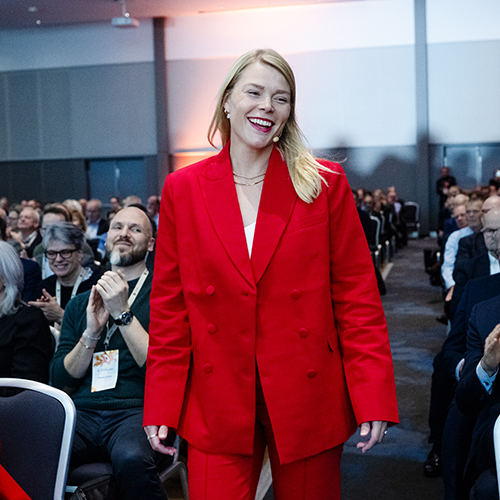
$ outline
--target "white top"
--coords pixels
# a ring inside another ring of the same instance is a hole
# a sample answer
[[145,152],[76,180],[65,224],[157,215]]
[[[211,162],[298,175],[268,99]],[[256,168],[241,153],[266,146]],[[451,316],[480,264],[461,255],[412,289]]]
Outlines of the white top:
[[249,256],[251,257],[253,242],[255,232],[256,224],[257,223],[254,223],[244,228],[245,232]]
[[488,252],[489,259],[490,265],[490,275],[500,273],[500,267],[499,260],[492,255],[491,252]]
[[473,234],[473,232],[468,226],[459,230],[454,231],[448,238],[445,245],[444,260],[441,268],[441,272],[444,282],[446,290],[455,285],[455,282],[453,278],[453,273],[455,264],[456,256],[458,250],[459,240],[464,237]]

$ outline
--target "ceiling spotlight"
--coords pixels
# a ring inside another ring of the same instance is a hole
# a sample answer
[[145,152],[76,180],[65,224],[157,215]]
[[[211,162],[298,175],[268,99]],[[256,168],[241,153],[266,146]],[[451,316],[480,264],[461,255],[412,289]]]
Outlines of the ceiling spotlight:
[[112,26],[120,28],[134,28],[139,26],[139,20],[129,16],[131,15],[127,11],[126,4],[125,0],[121,2],[122,4],[122,17],[114,17],[111,22]]

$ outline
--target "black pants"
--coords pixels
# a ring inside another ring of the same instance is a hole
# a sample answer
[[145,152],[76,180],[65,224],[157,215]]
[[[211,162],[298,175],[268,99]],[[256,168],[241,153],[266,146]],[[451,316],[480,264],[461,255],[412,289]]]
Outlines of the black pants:
[[110,461],[117,481],[121,497],[125,500],[166,500],[164,489],[159,479],[156,460],[156,453],[150,446],[142,426],[143,408],[130,408],[132,409],[101,411],[103,410],[77,410],[77,419],[72,454],[71,465],[76,466],[88,463],[103,461]]

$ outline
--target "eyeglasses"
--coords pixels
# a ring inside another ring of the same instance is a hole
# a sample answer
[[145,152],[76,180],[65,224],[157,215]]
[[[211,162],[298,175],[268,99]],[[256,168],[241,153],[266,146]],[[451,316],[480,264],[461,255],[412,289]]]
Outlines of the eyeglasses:
[[66,250],[56,251],[46,251],[45,254],[48,260],[55,260],[58,254],[62,259],[66,260],[70,258],[74,252],[79,251],[76,249],[64,249]]

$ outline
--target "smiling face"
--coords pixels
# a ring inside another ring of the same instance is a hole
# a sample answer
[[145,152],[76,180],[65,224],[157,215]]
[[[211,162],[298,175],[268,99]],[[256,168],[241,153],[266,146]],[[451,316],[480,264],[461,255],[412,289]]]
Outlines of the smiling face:
[[147,217],[140,209],[133,207],[129,207],[118,212],[113,219],[110,226],[106,242],[106,247],[110,261],[114,265],[121,267],[126,267],[137,263],[144,260],[148,251],[152,251],[154,247],[154,239],[152,235],[151,223]]
[[268,65],[260,62],[256,62],[248,66],[243,72],[231,92],[224,105],[225,112],[230,114],[231,131],[230,136],[232,149],[241,147],[256,150],[272,149],[274,137],[279,137],[290,115],[291,108],[290,101],[290,88],[284,77],[280,72]]
[[[83,252],[80,250],[75,250],[73,245],[56,240],[52,240],[47,247],[46,253],[50,267],[54,274],[65,281],[71,281],[77,277],[81,270],[81,263],[83,256]],[[60,253],[66,251],[68,255],[63,257]]]

